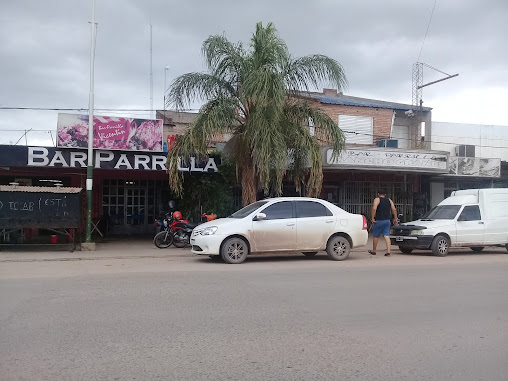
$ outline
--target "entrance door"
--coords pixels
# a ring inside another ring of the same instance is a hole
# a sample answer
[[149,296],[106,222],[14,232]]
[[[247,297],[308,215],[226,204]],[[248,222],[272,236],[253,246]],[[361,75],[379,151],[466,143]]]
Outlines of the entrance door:
[[161,196],[164,185],[161,181],[147,180],[128,180],[106,179],[103,183],[103,217],[108,219],[108,232],[112,234],[152,234],[154,230],[153,222],[155,218],[160,216],[162,212],[166,210],[162,204]]
[[124,218],[125,234],[139,234],[143,233],[145,223],[146,205],[146,187],[131,187],[127,186],[125,190],[125,204],[124,202],[125,209]]

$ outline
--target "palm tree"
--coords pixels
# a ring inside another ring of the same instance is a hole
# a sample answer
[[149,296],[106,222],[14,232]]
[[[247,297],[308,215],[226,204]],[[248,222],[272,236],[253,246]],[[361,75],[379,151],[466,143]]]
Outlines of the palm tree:
[[[179,195],[182,191],[183,175],[177,171],[177,161],[193,154],[206,156],[208,142],[227,133],[232,137],[228,144],[238,168],[242,189],[242,199],[244,206],[256,200],[257,192],[263,190],[265,194],[281,195],[283,176],[289,177],[300,191],[302,184],[306,184],[306,194],[314,198],[319,195],[322,185],[322,161],[320,140],[332,145],[336,158],[344,147],[344,136],[336,123],[324,112],[310,105],[301,95],[311,87],[317,88],[324,83],[330,84],[340,90],[348,85],[342,66],[335,60],[323,55],[311,55],[296,59],[292,58],[285,43],[279,36],[274,26],[270,23],[265,27],[259,22],[250,42],[250,48],[246,51],[241,43],[233,44],[223,36],[211,36],[203,42],[202,50],[209,72],[183,74],[172,83],[168,97],[176,109],[183,109],[200,100],[205,102],[191,128],[179,138],[168,154],[169,181],[171,189]],[[311,134],[308,127],[311,120],[316,134]]]

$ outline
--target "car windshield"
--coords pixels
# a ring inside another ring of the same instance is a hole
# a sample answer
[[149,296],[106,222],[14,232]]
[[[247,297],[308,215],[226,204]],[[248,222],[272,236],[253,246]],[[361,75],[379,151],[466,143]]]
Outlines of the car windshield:
[[230,216],[228,217],[231,218],[239,218],[237,219],[243,218],[249,215],[256,210],[267,203],[267,201],[258,201],[256,202],[251,204],[241,209]]
[[455,218],[457,214],[461,207],[460,205],[443,205],[441,206],[437,206],[424,216],[421,220],[432,220],[439,219],[450,220]]

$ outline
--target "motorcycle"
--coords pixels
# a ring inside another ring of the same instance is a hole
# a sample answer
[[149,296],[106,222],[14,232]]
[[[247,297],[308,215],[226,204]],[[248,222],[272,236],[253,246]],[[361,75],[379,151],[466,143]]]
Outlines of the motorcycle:
[[160,230],[155,236],[153,241],[156,247],[160,248],[160,249],[169,247],[173,243],[174,237],[174,233],[172,229],[171,230],[171,225],[173,221],[173,213],[167,213],[163,219],[155,221],[155,226],[159,228]]
[[[165,225],[167,226],[166,230],[159,232],[154,238],[154,244],[159,248],[167,248],[172,244],[178,248],[184,248],[190,244],[190,239],[193,229],[200,224],[198,223],[192,223],[187,220],[182,219],[181,213],[177,211],[166,214]],[[217,216],[214,214],[203,214],[202,217],[203,222],[214,220]]]

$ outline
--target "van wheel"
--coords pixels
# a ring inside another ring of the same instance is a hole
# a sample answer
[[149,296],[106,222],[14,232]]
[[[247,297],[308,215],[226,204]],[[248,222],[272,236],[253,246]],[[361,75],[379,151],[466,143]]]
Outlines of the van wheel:
[[333,260],[340,261],[346,259],[349,255],[351,248],[349,241],[345,237],[341,236],[333,236],[328,242],[326,250],[329,258]]
[[435,256],[438,256],[443,257],[447,255],[449,250],[450,242],[448,238],[446,236],[442,235],[437,235],[433,240],[431,246],[432,251]]
[[483,247],[471,247],[471,250],[475,252],[480,252],[485,248]]
[[407,254],[411,254],[413,250],[412,248],[407,247],[399,246],[399,250],[403,253]]
[[318,253],[316,252],[303,252],[304,255],[307,256],[311,257],[316,255]]
[[229,264],[237,264],[241,263],[245,261],[249,253],[249,249],[247,243],[241,238],[234,237],[226,240],[221,249],[221,256],[224,261]]

